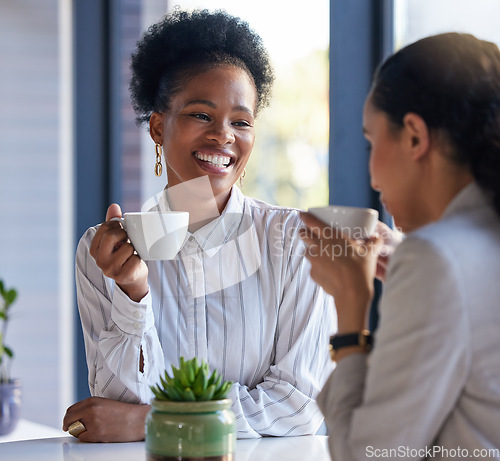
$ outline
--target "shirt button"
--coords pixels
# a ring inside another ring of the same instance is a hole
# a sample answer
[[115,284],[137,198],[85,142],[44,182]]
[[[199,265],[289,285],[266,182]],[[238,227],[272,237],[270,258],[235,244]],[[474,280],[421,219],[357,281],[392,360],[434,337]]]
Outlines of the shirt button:
[[141,329],[142,325],[138,322],[137,322],[135,323],[134,324],[134,328],[137,329]]
[[136,319],[138,319],[142,318],[142,316],[141,312],[137,311],[135,311],[134,314],[133,314]]

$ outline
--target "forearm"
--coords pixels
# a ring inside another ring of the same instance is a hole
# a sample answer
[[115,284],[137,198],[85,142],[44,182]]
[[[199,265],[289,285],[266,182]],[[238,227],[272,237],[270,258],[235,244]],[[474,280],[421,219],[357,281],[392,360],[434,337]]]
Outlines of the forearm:
[[[389,450],[402,446],[418,449],[424,448],[435,442],[445,421],[456,402],[468,373],[469,353],[461,287],[447,261],[434,247],[418,241],[406,241],[403,251],[396,255],[381,304],[381,322],[376,335],[375,348],[368,354],[351,354],[340,359],[335,371],[318,398],[318,403],[325,414],[325,420],[331,432],[329,442],[333,458],[352,460],[367,458],[367,447]],[[419,266],[415,265],[416,255],[421,259]]]
[[280,325],[280,335],[277,340],[275,362],[264,375],[262,382],[252,387],[237,385],[232,388],[233,408],[237,416],[239,437],[254,437],[260,435],[275,436],[315,434],[321,425],[323,418],[315,402],[315,398],[333,369],[328,349],[328,339],[333,330],[327,327],[334,324],[332,299],[318,295],[310,317],[306,317],[303,325],[299,319],[295,317],[295,323],[288,321],[292,316],[287,316],[287,320]]
[[[152,396],[150,386],[156,383],[164,367],[161,346],[152,338],[147,336],[142,340],[115,329],[110,332],[102,332],[100,339],[96,346],[95,360],[91,368],[97,370],[91,383],[93,395],[134,403],[149,403]],[[144,360],[141,367],[141,358]]]
[[[92,238],[92,229],[82,239],[77,250],[76,267],[77,299],[84,335],[91,393],[95,395],[135,403],[139,402],[148,403],[151,396],[149,385],[155,383],[163,366],[163,355],[154,325],[150,296],[142,299],[140,303],[135,303],[111,280],[105,277],[88,252],[88,246]],[[141,353],[143,357],[143,367],[141,367]]]
[[288,383],[277,384],[269,382],[264,382],[253,389],[249,389],[236,383],[231,390],[230,396],[233,400],[233,410],[235,414],[237,423],[237,438],[254,438],[264,436],[295,436],[316,434],[322,423],[323,417],[314,399],[307,396]]
[[[347,461],[355,460],[364,458],[363,447],[359,448],[360,452],[354,452],[350,442],[353,412],[362,402],[367,370],[367,354],[351,351],[339,363],[317,398],[317,403],[324,415],[326,424],[329,429],[329,443],[332,459],[341,459]],[[366,425],[373,424],[373,420]]]

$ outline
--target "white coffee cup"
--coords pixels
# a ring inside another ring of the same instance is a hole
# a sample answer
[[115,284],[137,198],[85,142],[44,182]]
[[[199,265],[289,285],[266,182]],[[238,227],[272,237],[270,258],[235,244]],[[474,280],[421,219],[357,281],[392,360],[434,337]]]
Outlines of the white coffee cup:
[[141,259],[146,260],[169,260],[174,258],[179,251],[185,239],[189,221],[189,212],[169,211],[163,212],[151,211],[149,212],[137,212],[125,213],[122,218],[112,218],[112,220],[121,222],[131,242]]
[[375,231],[379,215],[378,211],[373,209],[357,207],[331,205],[329,206],[311,208],[307,211],[331,227],[339,229],[345,236],[357,239],[365,239],[372,235]]

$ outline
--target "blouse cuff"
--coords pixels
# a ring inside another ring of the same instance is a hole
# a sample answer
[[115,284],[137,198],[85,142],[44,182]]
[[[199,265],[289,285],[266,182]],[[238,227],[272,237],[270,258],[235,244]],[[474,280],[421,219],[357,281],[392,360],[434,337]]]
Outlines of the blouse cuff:
[[119,286],[115,284],[112,303],[111,316],[112,321],[117,325],[119,329],[128,334],[132,334],[138,336],[142,336],[144,332],[148,330],[154,326],[154,317],[152,307],[152,303],[150,291],[138,302],[133,301],[123,292]]

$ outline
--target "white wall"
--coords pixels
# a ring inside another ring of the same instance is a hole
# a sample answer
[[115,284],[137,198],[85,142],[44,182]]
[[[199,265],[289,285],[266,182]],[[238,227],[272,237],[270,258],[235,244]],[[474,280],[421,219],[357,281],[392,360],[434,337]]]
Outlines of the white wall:
[[[72,383],[73,375],[71,362],[73,348],[71,319],[75,308],[72,301],[73,281],[72,217],[67,214],[72,203],[71,148],[71,111],[63,108],[70,108],[68,78],[70,77],[66,44],[61,48],[60,43],[68,44],[70,32],[68,27],[70,16],[66,14],[64,28],[60,28],[60,11],[69,12],[70,0],[18,0],[0,2],[0,276],[8,286],[17,288],[20,296],[13,308],[13,318],[8,330],[7,343],[13,348],[15,355],[11,374],[23,381],[23,418],[60,428],[65,406],[73,400]],[[66,37],[61,37],[61,31],[65,31]]]

